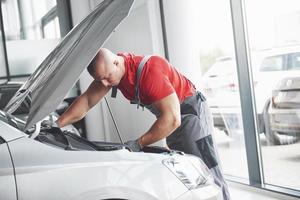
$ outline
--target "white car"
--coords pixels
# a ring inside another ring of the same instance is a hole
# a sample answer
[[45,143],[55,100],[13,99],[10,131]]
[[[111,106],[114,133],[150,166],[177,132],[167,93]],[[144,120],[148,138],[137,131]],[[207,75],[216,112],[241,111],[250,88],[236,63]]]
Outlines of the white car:
[[[143,152],[131,152],[127,146],[121,143],[91,142],[67,130],[63,131],[56,127],[52,127],[45,118],[58,106],[84,69],[96,54],[98,50],[117,25],[127,16],[134,0],[105,0],[64,38],[62,42],[54,49],[34,73],[29,78],[9,102],[4,111],[0,111],[0,199],[7,200],[106,200],[110,199],[137,200],[191,200],[195,199],[210,200],[221,199],[222,195],[220,189],[214,182],[211,174],[205,164],[197,157],[157,147],[145,147]],[[25,122],[13,116],[14,112],[21,105],[29,107],[29,114]]]
[[[270,144],[285,144],[287,139],[281,140],[280,137],[274,136],[275,132],[266,131],[265,121],[266,117],[269,113],[270,99],[272,95],[272,91],[277,84],[282,80],[288,77],[300,77],[300,67],[297,63],[300,56],[300,46],[297,45],[268,49],[257,52],[253,52],[251,61],[252,67],[254,85],[256,112],[257,110],[258,118],[259,131],[265,133]],[[207,95],[214,119],[215,126],[221,129],[236,128],[241,128],[241,111],[237,72],[236,63],[235,59],[231,57],[220,57],[202,77],[202,82],[204,93]],[[295,139],[291,138],[291,141]]]

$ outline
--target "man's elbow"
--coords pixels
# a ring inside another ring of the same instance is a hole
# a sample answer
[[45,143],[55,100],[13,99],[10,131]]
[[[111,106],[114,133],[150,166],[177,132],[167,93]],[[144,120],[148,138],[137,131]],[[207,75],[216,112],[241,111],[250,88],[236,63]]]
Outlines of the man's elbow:
[[181,119],[180,115],[178,116],[176,115],[173,117],[173,121],[172,125],[174,130],[178,128],[181,124]]

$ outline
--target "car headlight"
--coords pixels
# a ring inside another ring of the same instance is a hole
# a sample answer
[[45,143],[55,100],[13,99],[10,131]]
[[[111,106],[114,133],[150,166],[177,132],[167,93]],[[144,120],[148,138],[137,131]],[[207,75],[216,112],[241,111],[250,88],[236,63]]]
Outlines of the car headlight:
[[173,173],[177,176],[186,187],[191,190],[192,189],[198,188],[212,182],[212,177],[211,173],[207,167],[203,162],[202,160],[195,156],[190,155],[181,156],[181,157],[177,156],[171,157],[164,160],[163,159],[163,164]]

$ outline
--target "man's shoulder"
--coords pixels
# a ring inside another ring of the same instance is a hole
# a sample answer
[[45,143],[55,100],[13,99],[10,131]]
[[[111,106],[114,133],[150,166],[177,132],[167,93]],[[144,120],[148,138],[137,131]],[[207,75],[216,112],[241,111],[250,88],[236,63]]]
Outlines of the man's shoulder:
[[169,69],[171,66],[167,60],[163,57],[158,55],[152,55],[149,59],[147,63],[146,64],[147,69],[149,69],[146,71],[163,71]]
[[138,64],[140,61],[144,56],[144,55],[137,54],[128,52],[121,52],[117,53],[118,56],[122,56],[124,59],[129,61],[130,60],[134,62],[132,63]]
[[149,55],[151,56],[150,59],[152,60],[161,61],[168,62],[164,57],[156,54],[151,54],[153,55]]
[[145,65],[144,69],[141,76],[142,81],[148,82],[151,83],[155,83],[155,82],[164,80],[166,76],[169,76],[171,71],[170,68],[171,67],[167,61],[163,57],[156,55],[152,55]]

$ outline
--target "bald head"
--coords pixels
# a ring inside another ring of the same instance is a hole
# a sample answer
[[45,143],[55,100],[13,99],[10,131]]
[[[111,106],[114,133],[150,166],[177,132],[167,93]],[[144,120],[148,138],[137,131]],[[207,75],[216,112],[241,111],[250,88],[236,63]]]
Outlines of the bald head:
[[109,50],[104,48],[101,48],[97,54],[91,62],[87,68],[88,71],[93,78],[97,81],[101,81],[104,85],[108,86],[112,86],[118,84],[124,74],[125,69],[124,65],[124,61],[123,58],[113,53]]
[[109,50],[105,48],[101,48],[97,54],[93,59],[89,65],[88,65],[87,69],[90,75],[93,76],[94,76],[95,70],[97,66],[99,66],[103,68],[110,67],[113,62],[118,59],[118,56],[113,53]]

